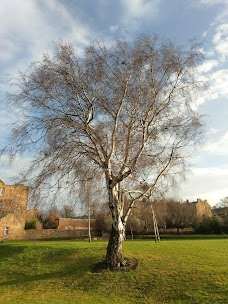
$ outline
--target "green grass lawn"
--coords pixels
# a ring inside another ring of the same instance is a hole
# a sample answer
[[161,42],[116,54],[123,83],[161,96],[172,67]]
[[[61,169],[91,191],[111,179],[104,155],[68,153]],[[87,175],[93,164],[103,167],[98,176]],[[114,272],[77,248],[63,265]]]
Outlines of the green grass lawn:
[[124,246],[124,253],[127,258],[136,257],[139,262],[137,269],[126,273],[120,272],[92,273],[93,264],[104,259],[107,242],[103,241],[95,241],[91,243],[84,241],[63,240],[49,241],[23,241],[7,242],[0,244],[0,303],[4,304],[23,303],[37,304],[106,303],[127,303],[157,303],[179,303],[194,304],[198,303],[223,304],[228,303],[228,239],[194,239],[190,240],[164,240],[159,243],[149,240],[125,241]]

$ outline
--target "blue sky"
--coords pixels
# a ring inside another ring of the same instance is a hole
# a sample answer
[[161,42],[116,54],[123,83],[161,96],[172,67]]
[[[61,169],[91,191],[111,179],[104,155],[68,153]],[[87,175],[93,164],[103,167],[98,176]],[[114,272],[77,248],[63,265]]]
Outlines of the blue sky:
[[[5,144],[9,128],[8,124],[12,123],[18,119],[17,111],[10,111],[6,109],[4,98],[4,92],[12,90],[8,83],[9,75],[16,76],[19,70],[24,71],[32,61],[38,60],[43,52],[51,50],[51,42],[61,39],[74,45],[80,51],[93,40],[101,40],[110,46],[116,38],[125,38],[131,40],[141,33],[156,33],[165,38],[170,38],[178,43],[184,43],[189,38],[195,37],[203,42],[202,51],[205,55],[205,62],[198,69],[199,77],[209,80],[210,88],[207,94],[198,98],[195,102],[195,107],[202,113],[206,115],[207,127],[205,142],[196,155],[192,160],[192,172],[185,183],[181,184],[179,192],[175,191],[174,195],[182,199],[194,200],[198,198],[207,199],[211,205],[215,205],[222,198],[228,195],[228,64],[228,0],[89,0],[0,0],[0,113],[1,117],[0,130],[0,148]],[[17,158],[13,165],[9,165],[4,156],[0,161],[0,178],[9,184],[15,174],[28,166],[30,159],[25,156]]]

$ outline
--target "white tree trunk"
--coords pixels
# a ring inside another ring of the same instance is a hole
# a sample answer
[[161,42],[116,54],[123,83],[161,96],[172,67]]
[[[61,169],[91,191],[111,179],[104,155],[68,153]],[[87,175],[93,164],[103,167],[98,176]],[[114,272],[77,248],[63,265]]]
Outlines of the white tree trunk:
[[110,269],[118,269],[121,265],[123,259],[122,254],[122,246],[125,236],[125,225],[124,225],[122,220],[123,214],[123,205],[118,189],[118,185],[114,187],[112,187],[108,186],[109,198],[109,204],[112,215],[112,229],[110,235],[108,246],[107,245],[106,261]]

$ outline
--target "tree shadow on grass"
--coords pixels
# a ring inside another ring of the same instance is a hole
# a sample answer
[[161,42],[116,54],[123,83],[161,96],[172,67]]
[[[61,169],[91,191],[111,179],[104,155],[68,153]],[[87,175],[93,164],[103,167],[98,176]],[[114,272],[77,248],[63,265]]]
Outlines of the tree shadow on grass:
[[13,258],[21,254],[26,250],[26,246],[23,246],[0,244],[0,258],[1,262],[10,258],[12,259]]
[[71,278],[82,278],[87,273],[91,270],[92,266],[89,267],[83,271],[82,272],[78,266],[79,263],[80,265],[85,261],[83,260],[77,260],[71,265],[69,265],[61,270],[57,271],[52,271],[48,273],[42,273],[22,275],[19,271],[14,275],[14,279],[9,278],[4,282],[0,282],[0,287],[6,286],[18,285],[17,286],[25,285],[32,282],[47,281],[49,285],[50,284],[55,282],[59,280]]
[[[0,282],[0,286],[14,286],[12,285],[22,286],[32,282],[47,281],[48,284],[60,279],[75,278],[82,277],[92,270],[93,265],[97,262],[97,259],[90,256],[86,257],[85,252],[86,249],[83,249],[83,257],[82,254],[82,250],[75,248],[54,248],[49,246],[35,247],[31,248],[35,252],[35,256],[29,256],[29,249],[25,246],[6,245],[0,249],[0,259],[5,258],[4,264],[0,265],[0,272],[4,272],[2,279],[5,281]],[[28,255],[25,254],[27,249]]]

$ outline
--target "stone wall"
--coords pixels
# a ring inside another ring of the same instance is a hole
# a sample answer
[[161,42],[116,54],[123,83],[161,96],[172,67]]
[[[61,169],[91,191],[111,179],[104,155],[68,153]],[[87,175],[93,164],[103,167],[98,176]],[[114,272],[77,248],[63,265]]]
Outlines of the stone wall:
[[26,213],[28,201],[28,193],[29,191],[27,187],[21,184],[11,185],[7,185],[2,181],[0,179],[0,238],[4,240],[7,239],[19,239],[24,237],[25,233],[24,229],[25,223]]

